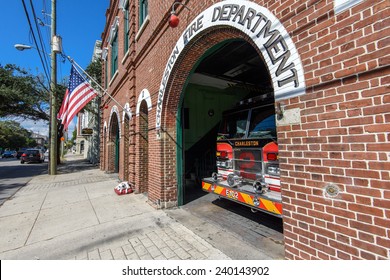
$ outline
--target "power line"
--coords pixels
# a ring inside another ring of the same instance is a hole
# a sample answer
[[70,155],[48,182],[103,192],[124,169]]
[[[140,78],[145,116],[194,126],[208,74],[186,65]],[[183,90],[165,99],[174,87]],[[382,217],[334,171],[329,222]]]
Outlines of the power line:
[[[42,35],[40,29],[38,26],[37,19],[34,7],[32,1],[33,0],[30,0],[31,9],[33,13],[34,19],[35,24],[37,32],[38,32],[38,36],[40,44],[40,49],[43,50],[44,53],[46,53],[46,48],[44,42],[43,44]],[[49,70],[49,65],[46,56],[44,56],[44,61],[46,65],[46,66]]]
[[[38,49],[38,46],[34,31],[32,27],[32,26],[28,12],[26,5],[24,0],[22,0],[22,2],[26,17],[27,18],[31,33],[32,34],[35,45],[37,48]],[[38,50],[38,53],[44,70],[44,72],[49,82],[50,80],[48,72],[49,74],[49,72],[46,66],[42,57],[41,51]]]

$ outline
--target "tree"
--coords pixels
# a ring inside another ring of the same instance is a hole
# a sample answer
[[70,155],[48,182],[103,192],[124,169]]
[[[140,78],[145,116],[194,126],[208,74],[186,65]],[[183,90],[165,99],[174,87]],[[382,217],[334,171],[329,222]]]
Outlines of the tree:
[[72,133],[72,135],[71,142],[74,143],[77,137],[77,131],[76,126]]
[[[101,59],[97,59],[93,61],[87,66],[86,71],[94,80],[100,84],[101,84],[102,68],[102,63]],[[93,83],[90,85],[95,86]]]
[[23,147],[32,147],[36,146],[36,141],[31,138],[31,132],[21,127],[19,123],[14,121],[0,121],[0,147],[4,148],[8,148],[12,150],[16,150]]
[[[87,67],[85,71],[90,76],[100,85],[101,85],[102,67],[102,63],[101,59],[97,59],[93,61],[87,66]],[[88,103],[85,107],[84,109],[94,114],[95,116],[98,112],[98,106],[93,106],[92,103]],[[99,93],[101,88],[97,86],[95,82],[90,81],[91,84],[93,88],[95,88]]]
[[[15,65],[8,64],[3,67],[0,64],[0,117],[5,117],[9,118],[16,117],[26,119],[50,121],[50,111],[49,100],[50,96],[48,88],[45,86],[45,82],[43,76],[34,76],[30,74],[25,70]],[[57,85],[56,90],[58,98],[56,101],[58,105],[62,101],[65,91],[65,87],[62,85]]]

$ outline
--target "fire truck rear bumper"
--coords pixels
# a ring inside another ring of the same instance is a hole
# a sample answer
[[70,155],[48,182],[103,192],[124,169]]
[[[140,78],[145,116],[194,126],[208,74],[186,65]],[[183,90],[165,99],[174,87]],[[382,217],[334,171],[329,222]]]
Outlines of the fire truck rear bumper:
[[281,196],[279,192],[272,192],[264,194],[258,194],[250,190],[252,189],[246,186],[238,187],[229,187],[228,183],[225,180],[215,183],[212,178],[204,178],[202,181],[202,189],[207,192],[213,193],[219,196],[236,202],[250,207],[255,210],[263,211],[276,216],[282,217],[282,209]]

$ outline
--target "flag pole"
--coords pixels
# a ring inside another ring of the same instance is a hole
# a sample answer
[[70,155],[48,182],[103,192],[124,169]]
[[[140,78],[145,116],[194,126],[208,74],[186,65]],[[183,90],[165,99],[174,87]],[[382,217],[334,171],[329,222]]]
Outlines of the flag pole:
[[76,65],[76,71],[78,71],[77,67],[78,68],[83,72],[84,76],[85,75],[100,88],[103,92],[103,97],[106,93],[108,96],[108,97],[112,99],[122,110],[127,111],[115,98],[110,95],[106,89],[105,89],[94,79],[86,72],[84,70],[80,65],[69,56],[66,56],[66,57],[70,62],[72,64]]

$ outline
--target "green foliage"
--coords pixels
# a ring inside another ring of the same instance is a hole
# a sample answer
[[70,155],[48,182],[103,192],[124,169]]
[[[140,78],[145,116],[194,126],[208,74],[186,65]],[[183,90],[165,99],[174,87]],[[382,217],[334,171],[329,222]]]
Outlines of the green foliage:
[[[3,67],[0,64],[0,117],[6,117],[10,118],[15,117],[27,119],[50,121],[50,110],[49,101],[50,97],[49,90],[45,83],[43,76],[34,76],[30,74],[25,70],[15,65],[8,64]],[[57,109],[62,101],[65,91],[65,87],[62,85],[57,85],[56,90],[58,98],[57,99]]]
[[69,141],[66,141],[65,146],[65,151],[72,148],[73,146],[73,142],[71,140],[67,140]]
[[[101,59],[97,59],[97,60],[91,62],[87,67],[85,71],[89,75],[100,85],[101,85],[102,67],[102,63]],[[92,102],[87,104],[84,108],[86,110],[94,114],[95,116],[98,112],[98,107],[94,105],[93,107]],[[90,82],[92,86],[96,91],[101,92],[100,87],[95,83],[91,81]]]
[[[101,58],[90,63],[87,67],[85,71],[97,82],[100,84],[101,84],[102,68],[102,63]],[[92,86],[96,88],[97,87],[93,84],[95,83],[91,83]]]
[[72,135],[71,142],[74,143],[77,137],[77,129],[75,128],[72,133]]
[[31,139],[31,132],[21,127],[19,123],[14,121],[0,121],[0,147],[4,148],[8,148],[12,150],[17,150],[23,147],[32,147],[36,146],[35,140]]

